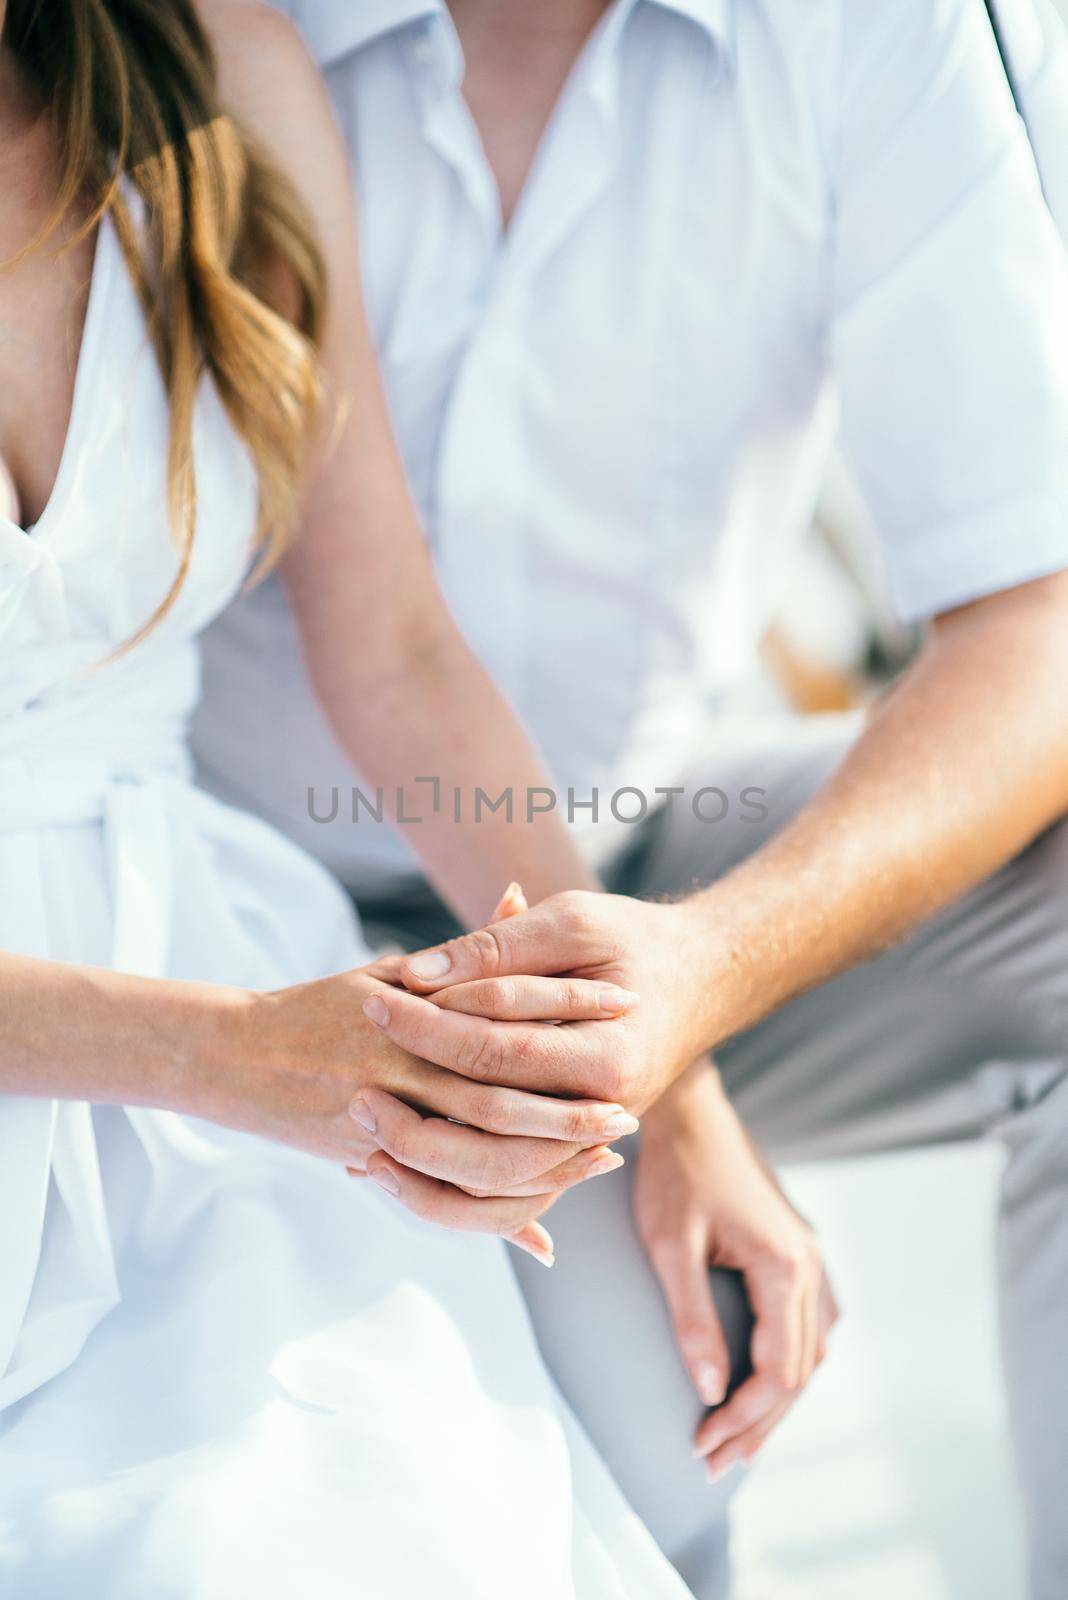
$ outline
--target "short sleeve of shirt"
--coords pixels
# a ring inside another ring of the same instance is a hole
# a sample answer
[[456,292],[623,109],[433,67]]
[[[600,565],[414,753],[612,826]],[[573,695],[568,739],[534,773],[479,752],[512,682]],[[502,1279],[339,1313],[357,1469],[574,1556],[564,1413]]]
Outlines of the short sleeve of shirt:
[[1051,0],[999,0],[998,18],[1022,98],[1043,181],[1046,196],[1063,239],[1068,243],[1068,27]]
[[842,405],[842,445],[880,528],[895,606],[910,621],[1068,566],[1068,253],[1041,193],[1034,158],[1014,107],[981,0],[895,0],[893,6],[843,0],[835,185],[835,242],[833,352]]

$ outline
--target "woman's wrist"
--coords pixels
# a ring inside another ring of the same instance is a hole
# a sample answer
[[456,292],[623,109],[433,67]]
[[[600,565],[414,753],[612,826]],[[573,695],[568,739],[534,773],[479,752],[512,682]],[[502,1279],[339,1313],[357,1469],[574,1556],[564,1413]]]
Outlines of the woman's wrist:
[[355,1094],[365,1079],[374,1079],[374,1061],[394,1049],[362,1011],[362,1003],[372,992],[390,993],[390,986],[370,968],[363,968],[275,991],[219,991],[204,1010],[197,1048],[178,1068],[186,1093],[194,1092],[201,1106],[197,1114],[228,1124],[243,1124],[243,1109],[278,1090],[285,1099],[300,1082],[320,1084],[328,1080],[343,1080]]
[[253,999],[238,989],[142,977],[85,966],[6,954],[0,957],[0,974],[5,1000],[0,1037],[0,1086],[5,1092],[108,1104],[130,1104],[200,1112],[208,1087],[226,1061],[240,1030],[238,1020]]
[[253,1051],[250,1024],[258,996],[239,988],[198,983],[128,979],[108,973],[111,983],[101,1011],[94,1019],[101,1053],[110,1063],[106,1080],[91,1098],[112,1103],[144,1105],[212,1118],[228,1093],[230,1080]]
[[186,992],[169,996],[170,1004],[163,1008],[164,1035],[157,1063],[156,1105],[229,1125],[249,1077],[264,1052],[269,1035],[263,1025],[266,995],[244,989],[209,985],[181,985]]

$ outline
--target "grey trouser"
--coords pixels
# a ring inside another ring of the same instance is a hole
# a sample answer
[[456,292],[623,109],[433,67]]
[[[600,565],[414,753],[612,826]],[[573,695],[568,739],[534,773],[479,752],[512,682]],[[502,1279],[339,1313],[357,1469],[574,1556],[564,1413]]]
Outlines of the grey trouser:
[[[1068,1593],[1068,1037],[1068,823],[1048,831],[1015,861],[895,949],[787,1006],[718,1052],[719,1066],[740,1115],[772,1159],[808,1159],[990,1136],[1005,1146],[998,1250],[1004,1363],[1030,1539],[1033,1600],[1063,1600]],[[521,1258],[516,1264],[548,1365],[641,1516],[701,1600],[719,1596],[726,1556],[724,1497],[711,1489],[685,1453],[698,1410],[677,1358],[656,1289],[629,1221],[627,1166],[617,1175],[582,1186],[563,1198],[552,1215],[559,1263],[550,1274]],[[783,825],[832,773],[857,731],[855,718],[752,720],[727,726],[690,786],[715,785],[731,797],[750,785],[766,790],[767,820],[702,823],[686,803],[644,826],[613,887],[635,894],[677,893],[723,874]],[[736,1339],[745,1329],[732,1278],[718,1286]]]

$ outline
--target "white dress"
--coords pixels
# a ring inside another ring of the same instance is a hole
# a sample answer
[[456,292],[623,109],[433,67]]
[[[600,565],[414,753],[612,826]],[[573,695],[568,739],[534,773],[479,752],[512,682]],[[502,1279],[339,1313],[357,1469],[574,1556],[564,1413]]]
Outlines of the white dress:
[[[426,1227],[379,1190],[322,1161],[178,1114],[3,1096],[0,1113],[0,1595],[25,1600],[333,1600],[676,1600],[686,1594],[565,1409],[541,1363],[501,1244]],[[0,948],[156,975],[274,988],[367,960],[348,903],[323,870],[257,820],[221,805],[191,786],[184,730],[198,691],[197,634],[231,598],[246,569],[257,494],[252,470],[211,386],[204,384],[194,427],[200,516],[191,572],[168,618],[131,654],[106,662],[167,592],[175,567],[164,502],[167,405],[112,225],[101,226],[70,427],[54,496],[31,536],[0,517]]]

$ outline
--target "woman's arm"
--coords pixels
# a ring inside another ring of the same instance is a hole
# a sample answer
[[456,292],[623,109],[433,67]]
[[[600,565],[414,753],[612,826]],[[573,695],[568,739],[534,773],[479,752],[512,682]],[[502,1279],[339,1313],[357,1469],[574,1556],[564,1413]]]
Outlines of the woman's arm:
[[[527,790],[547,785],[546,774],[524,731],[464,641],[436,584],[420,525],[394,443],[363,305],[350,171],[322,84],[295,31],[282,17],[241,0],[213,0],[203,6],[221,62],[223,98],[269,146],[314,213],[328,266],[330,308],[322,352],[334,421],[308,487],[299,539],[284,563],[284,573],[317,697],[344,748],[373,787],[382,786],[387,803],[403,785],[409,796],[426,794],[425,820],[405,830],[436,885],[466,922],[479,926],[486,918],[503,884],[516,877],[535,900],[565,887],[596,887],[557,816],[525,814]],[[477,825],[472,823],[472,796],[477,785],[492,799],[510,787],[515,797],[514,820],[485,808]],[[415,778],[439,778],[444,801],[438,815],[431,814],[428,788],[414,786]],[[464,823],[452,821],[451,794],[458,787],[464,793]]]
[[[373,966],[268,994],[221,986],[143,977],[0,952],[0,1093],[176,1110],[298,1148],[357,1171],[370,1170],[394,1192],[390,1157],[403,1164],[403,1202],[424,1217],[448,1227],[501,1234],[545,1260],[552,1246],[534,1222],[562,1190],[619,1164],[603,1143],[632,1132],[638,1124],[617,1105],[517,1093],[430,1064],[395,1046],[361,1007],[372,996],[387,1005],[395,992]],[[599,985],[538,980],[552,1014],[599,1015]],[[500,1024],[454,1016],[469,1032],[469,1054],[478,1058],[483,1032]],[[424,1001],[428,1024],[451,1019]]]
[[233,1043],[246,1022],[253,996],[221,986],[135,977],[106,970],[1,952],[0,963],[0,1092],[184,1110],[209,1115],[210,1087],[223,1078]]

